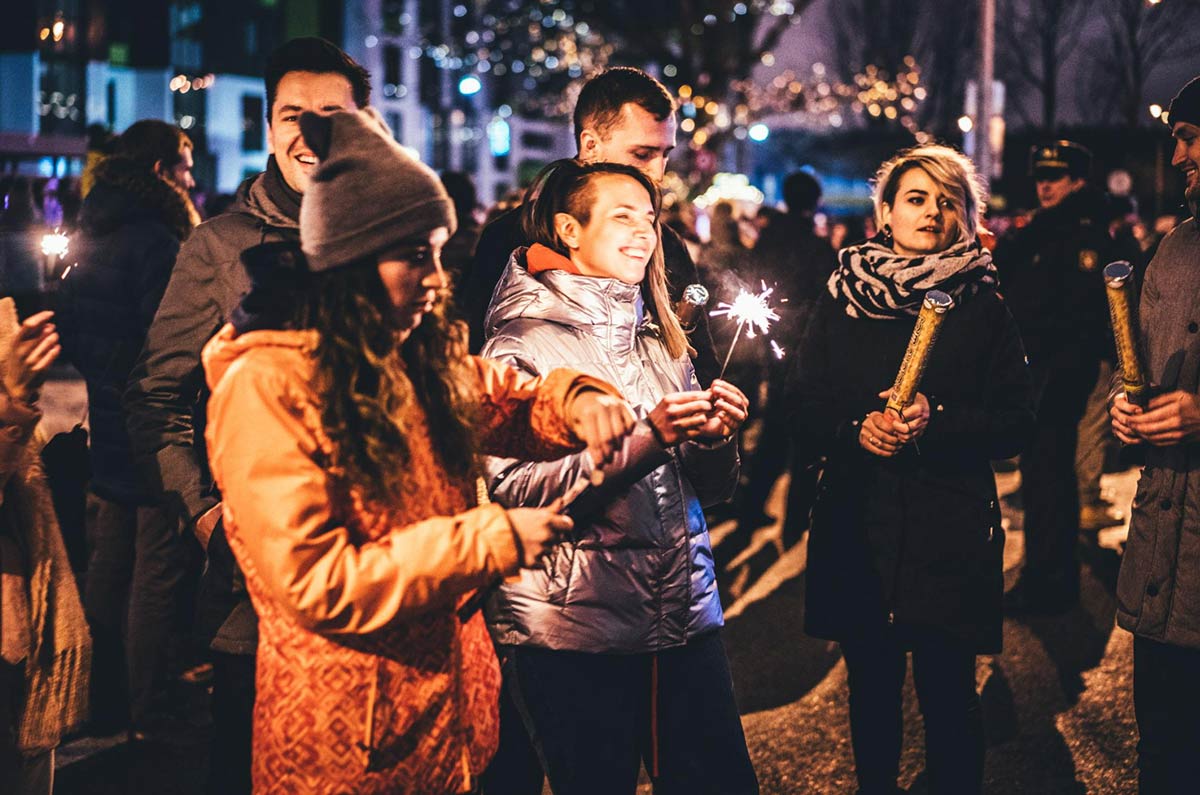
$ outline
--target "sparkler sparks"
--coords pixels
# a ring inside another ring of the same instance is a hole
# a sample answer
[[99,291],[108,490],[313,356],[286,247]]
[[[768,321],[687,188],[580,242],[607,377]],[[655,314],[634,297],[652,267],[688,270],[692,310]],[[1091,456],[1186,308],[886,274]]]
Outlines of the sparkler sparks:
[[770,339],[770,347],[777,359],[782,360],[785,356],[785,349],[779,345],[776,341]]
[[774,287],[768,288],[765,282],[761,282],[762,292],[756,294],[750,293],[742,289],[732,303],[720,302],[717,309],[710,312],[711,316],[726,316],[737,323],[740,330],[743,326],[747,326],[746,335],[751,338],[756,336],[755,328],[759,333],[766,334],[772,321],[776,321],[781,318],[769,304],[769,299],[774,291]]
[[41,244],[42,251],[45,256],[51,256],[64,257],[68,250],[69,239],[67,235],[61,232],[56,229],[55,232],[46,234],[42,237]]
[[710,312],[710,316],[725,316],[737,323],[737,329],[718,378],[722,378],[743,331],[746,330],[746,336],[752,338],[756,336],[756,332],[764,334],[768,333],[771,322],[781,318],[770,305],[768,300],[774,291],[773,287],[769,288],[763,280],[761,293],[753,294],[741,289],[732,303],[720,302],[717,309]]

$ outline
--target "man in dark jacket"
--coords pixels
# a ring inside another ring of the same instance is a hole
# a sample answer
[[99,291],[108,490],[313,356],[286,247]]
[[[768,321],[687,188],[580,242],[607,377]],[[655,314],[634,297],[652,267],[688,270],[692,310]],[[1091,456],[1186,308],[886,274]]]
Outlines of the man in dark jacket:
[[1111,414],[1114,432],[1123,443],[1146,445],[1146,463],[1138,484],[1128,540],[1117,586],[1117,623],[1134,634],[1134,702],[1139,731],[1139,782],[1141,795],[1178,795],[1195,791],[1200,769],[1195,750],[1200,746],[1200,692],[1196,680],[1200,667],[1200,470],[1197,448],[1200,431],[1200,268],[1200,77],[1184,86],[1165,115],[1176,141],[1172,164],[1186,174],[1185,194],[1192,215],[1163,240],[1147,270],[1138,309],[1146,368],[1156,393],[1144,410],[1131,405],[1122,392],[1114,398]]
[[[639,69],[621,67],[609,69],[588,81],[580,92],[572,117],[580,162],[612,162],[635,166],[659,184],[665,175],[667,160],[676,143],[675,101],[664,85]],[[465,269],[455,297],[470,328],[470,352],[478,353],[484,343],[484,319],[494,290],[514,249],[530,244],[521,227],[519,207],[502,214],[484,228],[471,265]],[[687,285],[700,282],[696,267],[677,233],[663,226],[662,246],[672,301],[679,302]],[[702,313],[688,339],[697,353],[694,363],[701,384],[708,384],[719,372],[708,329],[707,313]]]
[[1071,141],[1059,141],[1031,150],[1031,168],[1042,207],[1027,225],[998,245],[995,260],[1001,273],[1001,288],[1021,331],[1038,401],[1036,430],[1029,446],[1021,455],[1022,496],[1024,505],[1025,564],[1016,587],[1006,595],[1006,609],[1013,613],[1051,613],[1063,611],[1078,602],[1079,568],[1076,550],[1080,513],[1075,461],[1078,427],[1090,393],[1097,380],[1100,363],[1111,347],[1106,297],[1101,271],[1114,255],[1114,246],[1107,229],[1107,207],[1104,195],[1086,183],[1092,162],[1090,151]]
[[265,242],[290,243],[299,250],[298,218],[301,198],[317,160],[300,135],[299,118],[304,111],[323,113],[366,107],[370,97],[369,74],[341,50],[321,38],[299,38],[286,43],[269,56],[266,73],[270,156],[266,171],[242,183],[235,204],[224,214],[201,225],[183,247],[125,394],[131,437],[146,472],[192,524],[207,549],[208,562],[201,586],[199,628],[214,652],[214,724],[210,787],[215,794],[250,791],[250,736],[257,620],[220,525],[220,503],[207,470],[202,427],[206,395],[200,353],[205,343],[225,323],[250,283],[240,258],[245,250]]
[[185,567],[185,552],[177,531],[178,520],[138,478],[120,399],[127,377],[141,349],[180,248],[199,218],[186,192],[192,187],[192,142],[179,128],[154,119],[134,123],[115,143],[115,153],[103,159],[93,170],[93,187],[81,208],[79,232],[71,242],[73,267],[67,273],[58,296],[58,322],[67,358],[86,379],[90,426],[91,487],[96,511],[87,524],[89,556],[84,603],[94,642],[91,710],[93,731],[106,734],[129,727],[137,736],[149,728],[153,695],[165,662],[163,651],[177,611],[176,598]]

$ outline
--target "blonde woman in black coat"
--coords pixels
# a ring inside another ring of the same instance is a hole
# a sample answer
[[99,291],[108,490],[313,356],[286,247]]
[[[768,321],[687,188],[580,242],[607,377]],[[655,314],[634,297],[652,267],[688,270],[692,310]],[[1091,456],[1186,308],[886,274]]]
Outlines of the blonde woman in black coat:
[[[1017,455],[1033,421],[1031,382],[1017,328],[997,290],[996,270],[978,235],[983,193],[970,160],[951,148],[934,145],[906,150],[884,164],[877,173],[874,199],[880,236],[844,250],[793,365],[789,386],[796,430],[828,459],[810,530],[806,632],[839,641],[849,674],[852,739],[861,795],[895,792],[902,733],[901,694],[909,652],[926,729],[926,763],[931,792],[965,795],[981,789],[985,737],[975,681],[975,655],[1001,650],[1003,531],[990,459]],[[954,299],[915,400],[900,418],[882,408],[902,359],[926,291],[945,291]]]

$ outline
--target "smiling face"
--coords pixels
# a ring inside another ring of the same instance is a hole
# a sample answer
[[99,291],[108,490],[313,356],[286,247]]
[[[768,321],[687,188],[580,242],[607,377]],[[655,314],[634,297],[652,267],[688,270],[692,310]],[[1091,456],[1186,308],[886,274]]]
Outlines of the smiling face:
[[1172,165],[1183,172],[1186,178],[1185,197],[1192,205],[1200,201],[1200,127],[1187,122],[1176,122],[1173,127],[1172,134],[1175,140],[1175,146],[1172,159]]
[[570,258],[583,275],[617,279],[628,284],[641,284],[658,242],[655,211],[651,198],[646,189],[632,177],[618,174],[604,174],[593,177],[586,189],[590,194],[590,214],[586,224],[568,213],[558,213],[554,220],[559,238],[568,249]]
[[449,236],[447,227],[438,227],[430,232],[427,238],[418,239],[390,251],[378,262],[378,272],[393,310],[393,320],[397,329],[398,342],[402,343],[421,322],[425,314],[432,310],[440,292],[449,285],[441,263],[441,251]]
[[306,190],[312,173],[316,168],[317,160],[302,138],[299,123],[300,114],[307,111],[328,114],[341,110],[357,110],[350,81],[340,74],[293,71],[285,73],[278,83],[271,113],[268,137],[268,150],[273,154],[285,180],[293,189],[301,193]]
[[589,127],[581,131],[579,160],[584,163],[609,162],[632,166],[642,171],[656,184],[661,182],[664,177],[668,158],[676,143],[676,124],[673,114],[660,120],[636,103],[627,103],[622,106],[618,120],[603,135]]
[[883,221],[891,227],[894,241],[893,248],[897,253],[906,256],[916,256],[939,252],[949,247],[960,234],[959,211],[953,201],[922,168],[911,168],[901,175],[893,204],[883,204]]

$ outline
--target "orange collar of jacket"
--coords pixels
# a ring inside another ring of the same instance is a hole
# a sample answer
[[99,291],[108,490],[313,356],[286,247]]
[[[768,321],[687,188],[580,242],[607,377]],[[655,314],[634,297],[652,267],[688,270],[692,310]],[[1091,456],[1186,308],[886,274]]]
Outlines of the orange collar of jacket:
[[527,269],[530,275],[552,270],[559,270],[578,275],[582,275],[580,270],[571,259],[539,243],[536,243],[529,247],[526,256]]

